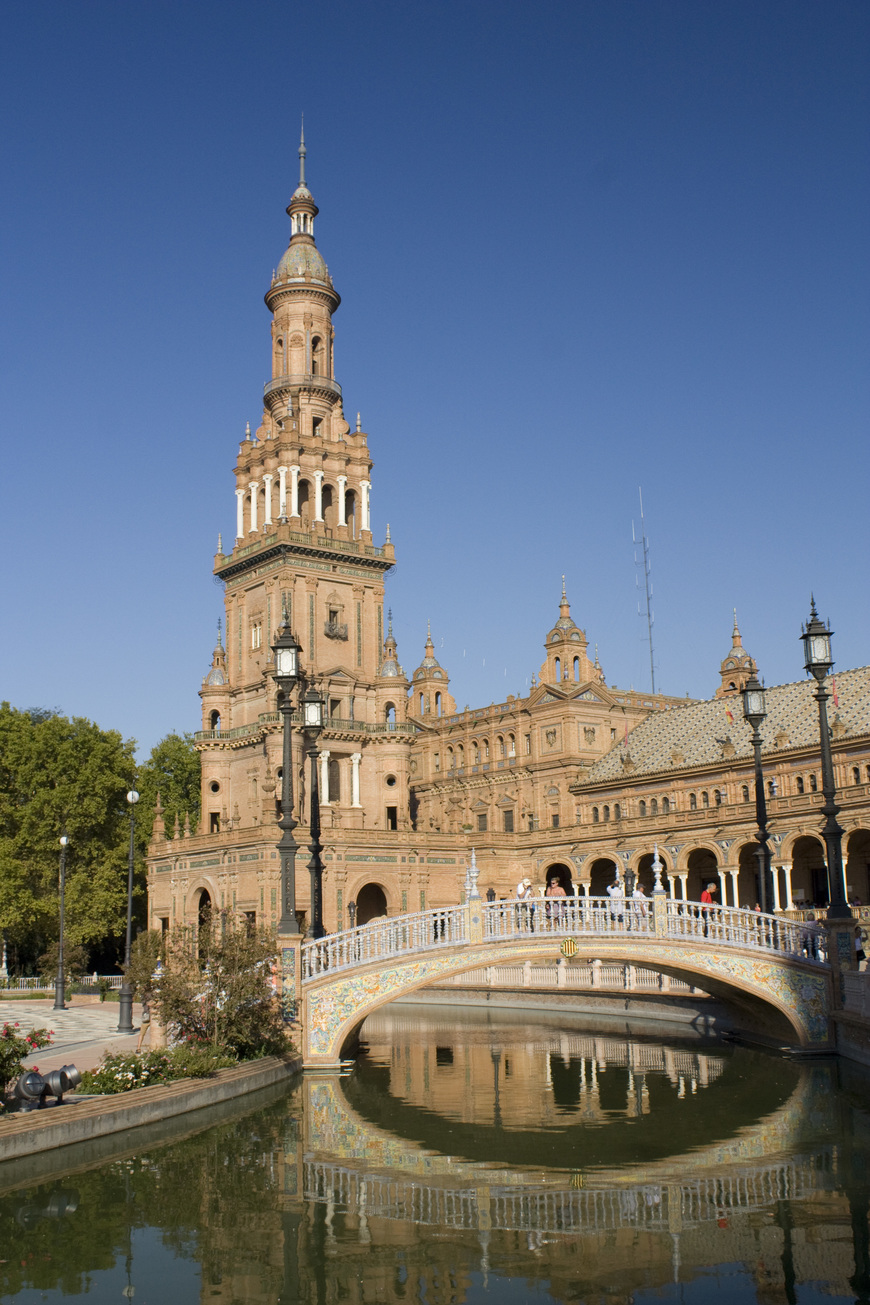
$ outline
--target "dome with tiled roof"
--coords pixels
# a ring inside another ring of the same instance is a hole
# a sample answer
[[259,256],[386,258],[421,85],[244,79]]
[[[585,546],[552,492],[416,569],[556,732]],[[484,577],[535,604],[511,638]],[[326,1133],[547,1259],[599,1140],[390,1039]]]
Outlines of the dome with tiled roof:
[[332,285],[326,264],[314,243],[294,238],[279,263],[276,272],[276,281],[284,281],[309,276],[311,280],[318,281],[326,285]]

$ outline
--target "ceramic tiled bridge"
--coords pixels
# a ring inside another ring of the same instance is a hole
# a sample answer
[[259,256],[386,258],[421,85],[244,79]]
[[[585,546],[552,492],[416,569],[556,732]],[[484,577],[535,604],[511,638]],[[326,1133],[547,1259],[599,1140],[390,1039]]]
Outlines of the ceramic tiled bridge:
[[561,899],[551,903],[485,902],[475,897],[461,906],[375,920],[361,927],[302,944],[300,955],[293,946],[282,945],[284,991],[302,996],[299,1014],[305,1068],[338,1068],[365,1017],[392,1000],[443,979],[491,964],[522,962],[543,956],[581,964],[595,959],[624,961],[647,966],[687,981],[738,1006],[748,1023],[778,1040],[811,1050],[831,1047],[831,970],[826,957],[824,934],[809,940],[806,925],[749,910],[672,901],[662,892],[643,904],[606,898]]

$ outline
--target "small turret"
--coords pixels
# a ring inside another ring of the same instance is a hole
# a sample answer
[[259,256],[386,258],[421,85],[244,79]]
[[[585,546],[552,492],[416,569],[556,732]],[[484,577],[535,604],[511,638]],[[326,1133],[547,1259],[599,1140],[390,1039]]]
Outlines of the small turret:
[[431,634],[431,627],[427,622],[427,636],[424,651],[424,658],[413,674],[412,687],[409,699],[409,715],[422,718],[453,714],[456,710],[455,703],[448,691],[449,677],[437,660]]
[[563,575],[559,619],[547,635],[545,643],[547,658],[541,668],[540,677],[542,683],[557,684],[566,681],[585,683],[591,680],[599,681],[604,677],[600,666],[590,662],[587,655],[588,641],[584,632],[571,617],[565,586],[565,579]]
[[732,635],[732,646],[720,666],[721,683],[714,694],[718,698],[736,696],[741,693],[746,683],[753,675],[757,676],[758,670],[756,663],[743,647],[741,636],[737,622],[736,609],[734,609],[734,621]]

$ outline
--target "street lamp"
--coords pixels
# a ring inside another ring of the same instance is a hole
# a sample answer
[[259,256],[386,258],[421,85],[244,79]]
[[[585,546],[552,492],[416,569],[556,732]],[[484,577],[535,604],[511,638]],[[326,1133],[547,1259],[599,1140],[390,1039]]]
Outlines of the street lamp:
[[309,844],[311,855],[309,862],[310,881],[311,919],[309,934],[310,938],[319,939],[325,935],[322,914],[322,880],[323,868],[320,832],[320,807],[318,777],[318,738],[323,728],[324,700],[312,684],[307,690],[302,701],[303,724],[311,766],[311,793],[310,828],[311,840]]
[[754,757],[756,814],[758,829],[756,854],[757,862],[758,900],[763,912],[767,913],[767,888],[769,880],[771,854],[768,841],[767,814],[761,756],[761,740],[760,727],[767,714],[763,687],[754,672],[743,688],[743,717],[752,729],[752,742]]
[[135,845],[135,806],[139,799],[139,793],[131,789],[126,795],[130,813],[130,830],[128,862],[127,902],[124,965],[124,975],[119,994],[119,1022],[117,1030],[120,1033],[133,1033],[132,1012],[133,993],[129,975],[131,960],[132,922],[132,903]]
[[[59,936],[58,965],[55,986],[54,1010],[66,1010],[65,1001],[64,944],[65,905],[65,875],[66,851],[69,841],[68,835],[63,834],[60,839],[59,888]],[[4,964],[5,962],[5,939],[4,941]]]
[[294,637],[289,622],[289,617],[285,606],[282,625],[273,648],[275,667],[274,677],[279,692],[278,705],[282,717],[283,739],[282,770],[281,815],[278,823],[282,833],[277,848],[279,855],[281,879],[281,914],[278,927],[279,934],[294,935],[298,933],[295,894],[295,859],[297,847],[293,834],[296,823],[293,812],[292,767],[292,709],[291,694],[299,679],[299,658],[300,646]]
[[350,928],[353,929],[355,928],[357,905],[354,900],[350,900],[347,906],[350,922]]
[[801,635],[805,651],[805,668],[817,681],[817,689],[814,695],[818,703],[822,772],[822,791],[825,799],[822,809],[825,816],[823,831],[827,857],[829,896],[828,919],[854,919],[847,901],[841,843],[843,831],[836,818],[839,809],[835,801],[835,788],[826,702],[830,696],[823,683],[833,666],[831,642],[832,633],[819,618],[812,598],[810,617]]

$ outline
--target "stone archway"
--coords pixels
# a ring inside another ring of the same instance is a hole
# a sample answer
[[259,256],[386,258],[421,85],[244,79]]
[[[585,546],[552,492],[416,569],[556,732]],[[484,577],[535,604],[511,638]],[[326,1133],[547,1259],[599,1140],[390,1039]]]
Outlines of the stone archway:
[[[653,868],[655,857],[655,852],[648,852],[640,855],[633,866],[638,882],[643,888],[647,896],[651,896],[655,883]],[[662,887],[669,892],[672,884],[672,872],[665,858],[659,852],[659,860],[662,866],[661,879]]]
[[573,881],[571,871],[568,865],[562,862],[557,862],[547,867],[544,876],[545,887],[552,879],[556,879],[569,897],[573,895]]
[[367,883],[360,888],[357,894],[357,903],[356,922],[358,926],[364,925],[373,919],[388,915],[385,890],[378,883]]
[[716,902],[719,902],[719,864],[713,851],[706,847],[698,847],[689,852],[686,863],[688,875],[686,884],[687,898],[696,901],[700,900],[701,894],[708,883],[714,883],[717,890]]
[[207,924],[211,916],[213,909],[213,903],[211,895],[208,889],[203,887],[198,892],[196,909],[197,913],[197,924],[199,928]]
[[824,847],[820,838],[814,835],[802,835],[795,840],[792,850],[792,894],[795,906],[826,907],[828,903],[828,882]]
[[592,863],[590,870],[590,896],[606,896],[607,887],[613,883],[619,872],[619,868],[615,859],[608,857],[598,857]]
[[844,858],[846,865],[846,873],[847,893],[850,901],[855,900],[861,905],[870,904],[870,830],[858,829],[849,833],[844,842]]

